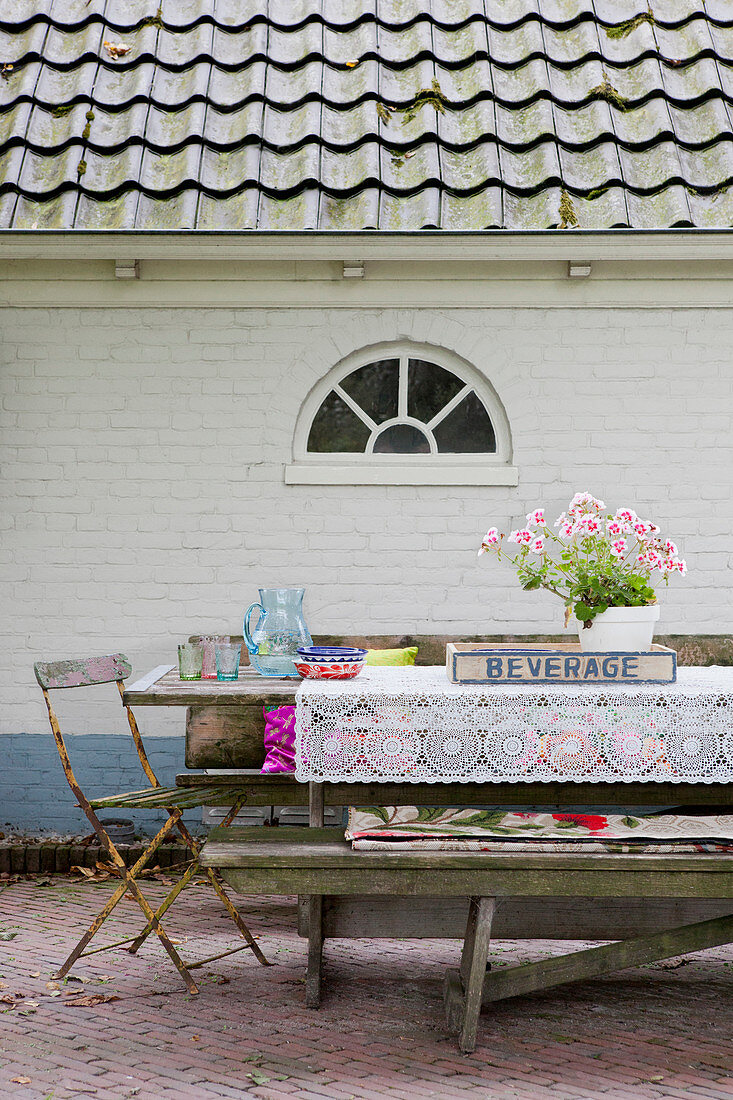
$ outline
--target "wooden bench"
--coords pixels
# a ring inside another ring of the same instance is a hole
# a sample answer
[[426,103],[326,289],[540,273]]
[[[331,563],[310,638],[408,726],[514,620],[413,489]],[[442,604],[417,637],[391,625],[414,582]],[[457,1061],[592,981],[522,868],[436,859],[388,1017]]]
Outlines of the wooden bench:
[[[460,968],[446,973],[444,995],[448,1027],[457,1032],[462,1051],[474,1050],[480,1006],[499,1000],[733,941],[733,854],[666,855],[452,852],[430,851],[355,851],[333,828],[286,828],[282,829],[234,828],[213,830],[203,850],[202,864],[219,869],[228,885],[242,895],[307,894],[309,948],[305,1003],[314,1008],[320,1001],[324,931],[323,896],[359,899],[410,898],[413,914],[423,913],[415,899],[469,899]],[[558,899],[572,900],[586,909],[590,898],[604,906],[616,902],[605,928],[606,935],[630,930],[617,904],[640,907],[642,898],[647,902],[646,925],[656,930],[595,948],[495,972],[486,972],[493,918],[504,935],[520,932],[524,899],[534,908],[554,905]],[[355,936],[360,930],[352,925],[347,934]]]

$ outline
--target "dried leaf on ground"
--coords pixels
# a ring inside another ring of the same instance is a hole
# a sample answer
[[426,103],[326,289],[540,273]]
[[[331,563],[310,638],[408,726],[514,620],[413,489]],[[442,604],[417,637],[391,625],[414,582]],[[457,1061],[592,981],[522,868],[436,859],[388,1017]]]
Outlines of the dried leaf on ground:
[[106,994],[97,993],[85,996],[77,996],[66,1000],[65,1004],[78,1007],[93,1007],[99,1004],[111,1002],[119,1000],[119,996],[111,994]]
[[32,1083],[32,1079],[29,1077],[23,1075],[19,1075],[11,1079],[12,1083],[24,1084],[28,1084]]
[[122,42],[115,43],[110,41],[104,40],[103,45],[110,57],[115,60],[128,54],[132,47]]
[[691,960],[689,958],[681,957],[678,957],[667,960],[661,961],[656,964],[656,969],[669,970],[675,970],[689,964]]
[[16,938],[18,933],[14,932],[8,932],[4,931],[0,933],[0,941],[10,941]]
[[359,58],[358,60],[351,60],[346,62],[346,68],[352,69],[356,67],[361,63]]
[[19,997],[22,997],[22,995],[18,995],[11,993],[7,994],[0,994],[0,1003],[7,1004],[15,1004]]
[[[46,988],[52,990],[59,990],[59,985],[58,981],[52,980],[46,982]],[[37,976],[39,975],[34,975]]]

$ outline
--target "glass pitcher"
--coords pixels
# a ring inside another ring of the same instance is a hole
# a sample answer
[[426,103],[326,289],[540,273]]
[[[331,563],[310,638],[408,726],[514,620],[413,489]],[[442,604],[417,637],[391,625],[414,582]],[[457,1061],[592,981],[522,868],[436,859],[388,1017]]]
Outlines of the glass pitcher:
[[[243,633],[252,665],[261,675],[269,677],[298,677],[294,664],[298,647],[312,644],[311,636],[304,620],[302,606],[305,588],[279,588],[275,589],[259,589],[260,602],[251,604],[244,616]],[[257,611],[257,621],[251,626],[252,616]]]

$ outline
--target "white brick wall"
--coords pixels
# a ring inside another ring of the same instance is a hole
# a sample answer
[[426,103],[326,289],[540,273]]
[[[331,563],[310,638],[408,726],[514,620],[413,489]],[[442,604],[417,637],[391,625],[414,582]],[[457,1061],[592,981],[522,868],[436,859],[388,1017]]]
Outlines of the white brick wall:
[[[133,658],[136,674],[175,655],[175,642],[198,630],[240,631],[242,613],[260,585],[305,584],[308,621],[314,631],[477,633],[558,630],[562,608],[551,598],[521,592],[509,571],[475,552],[488,523],[505,526],[540,502],[553,514],[578,489],[589,489],[613,505],[626,503],[651,516],[680,544],[691,570],[662,594],[662,632],[719,633],[731,628],[732,373],[729,362],[733,317],[729,310],[472,310],[20,309],[4,311],[2,384],[3,510],[2,732],[38,732],[47,728],[31,672],[33,660],[121,649]],[[448,347],[486,373],[507,409],[520,481],[518,488],[284,486],[297,411],[310,389],[341,357],[365,345],[404,337]],[[181,729],[181,715],[147,712],[143,724],[154,733]]]

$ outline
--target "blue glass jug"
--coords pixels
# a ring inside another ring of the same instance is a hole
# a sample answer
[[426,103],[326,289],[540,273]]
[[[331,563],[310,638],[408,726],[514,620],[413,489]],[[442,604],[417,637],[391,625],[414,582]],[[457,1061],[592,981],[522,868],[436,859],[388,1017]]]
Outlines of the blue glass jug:
[[[262,675],[268,677],[295,677],[299,676],[294,666],[298,647],[312,644],[311,636],[304,620],[302,606],[305,588],[279,588],[275,589],[259,589],[260,602],[251,604],[244,616],[243,633],[250,657],[250,663]],[[251,626],[253,613],[257,613],[256,622]]]

